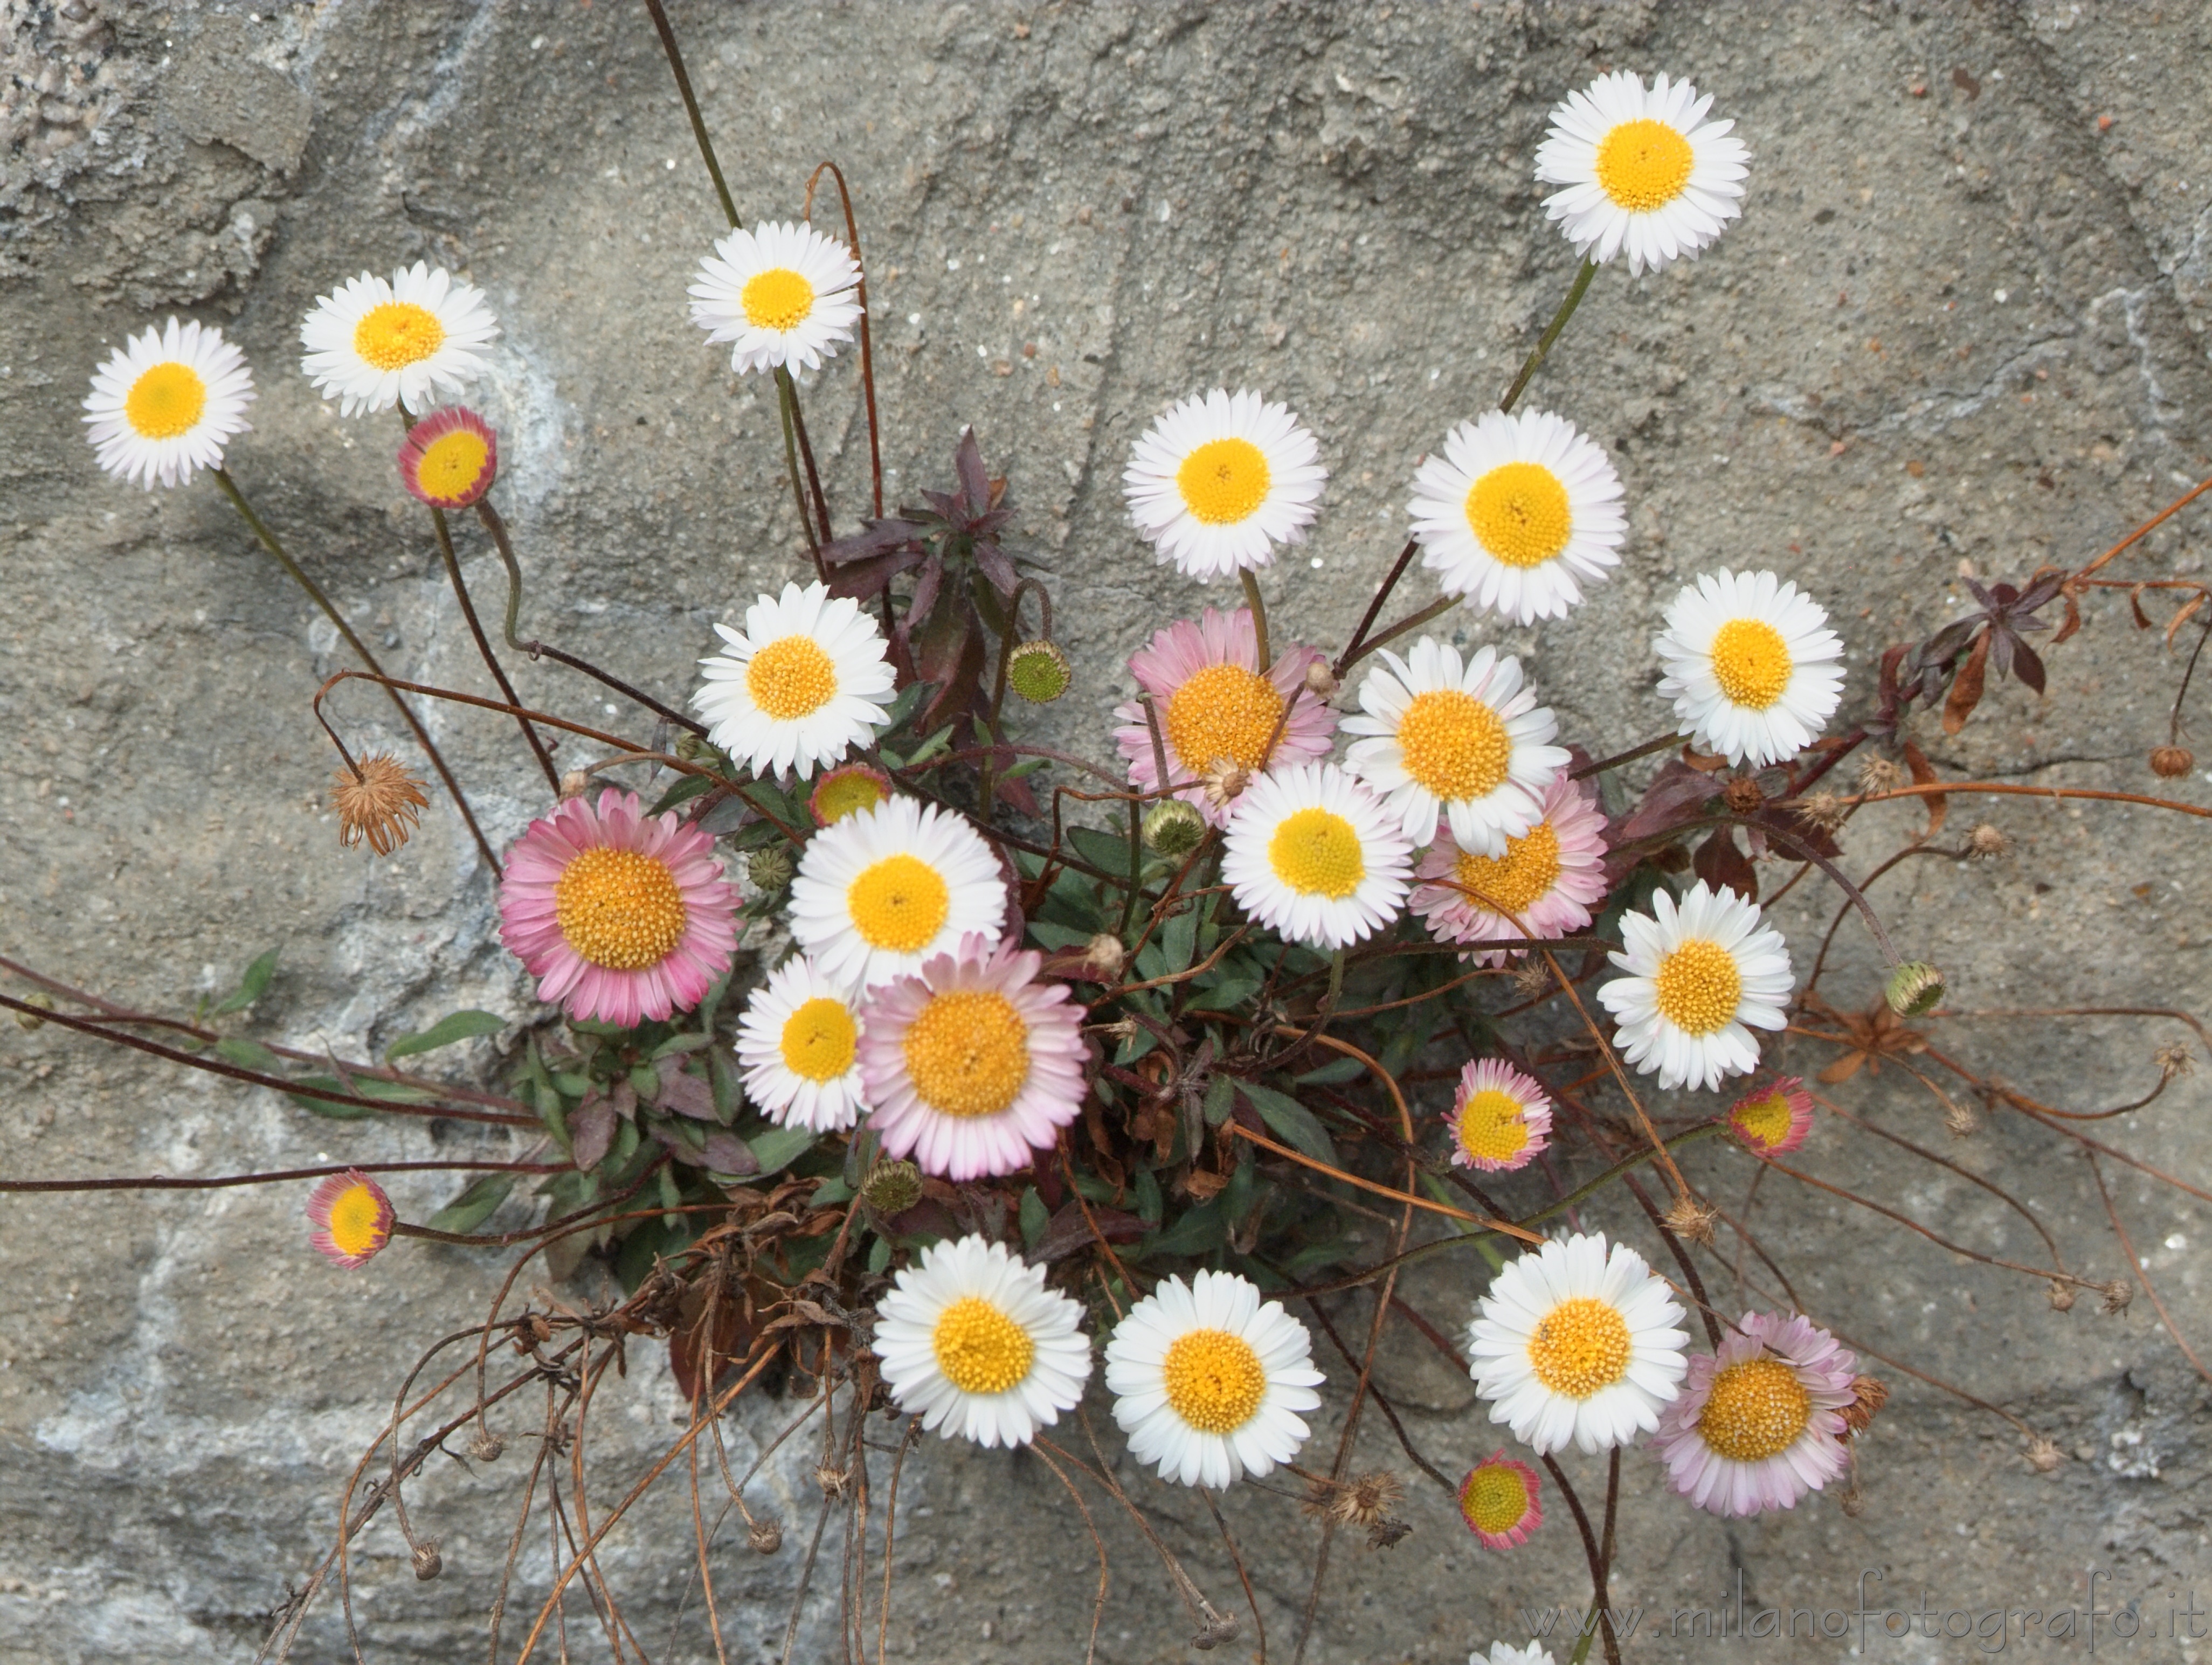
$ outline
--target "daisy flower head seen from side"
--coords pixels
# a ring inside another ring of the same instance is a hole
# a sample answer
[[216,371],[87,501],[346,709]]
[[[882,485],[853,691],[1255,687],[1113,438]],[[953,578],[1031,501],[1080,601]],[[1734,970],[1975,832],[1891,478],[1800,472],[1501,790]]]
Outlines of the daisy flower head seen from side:
[[926,1172],[958,1181],[1016,1172],[1030,1166],[1082,1109],[1087,1050],[1080,1032],[1084,1008],[1072,1000],[1066,984],[1037,979],[1043,956],[1015,942],[969,935],[956,951],[927,960],[917,971],[871,990],[862,1008],[860,1067],[875,1129],[889,1157],[910,1158]]
[[1627,1061],[1642,1074],[1656,1073],[1662,1090],[1688,1086],[1711,1089],[1727,1076],[1750,1073],[1759,1063],[1759,1046],[1751,1029],[1782,1030],[1795,978],[1782,935],[1764,923],[1760,909],[1730,889],[1713,890],[1700,879],[1677,901],[1663,888],[1652,898],[1651,913],[1629,912],[1620,921],[1626,951],[1608,954],[1613,965],[1627,974],[1601,985],[1597,996],[1617,1021],[1616,1040]]
[[495,432],[477,414],[463,406],[451,406],[434,413],[409,429],[396,456],[404,489],[422,503],[442,510],[468,507],[481,499],[494,481],[498,464]]
[[872,808],[852,810],[809,839],[792,883],[788,911],[793,935],[826,976],[848,985],[866,986],[916,970],[925,958],[954,950],[971,933],[995,941],[1008,908],[1006,882],[1000,861],[964,815],[908,797],[893,796]]
[[1424,546],[1423,565],[1437,574],[1443,587],[1522,626],[1541,618],[1563,616],[1583,598],[1583,584],[1601,582],[1617,561],[1626,530],[1620,477],[1603,450],[1561,417],[1541,412],[1492,413],[1451,430],[1440,453],[1429,456],[1416,471],[1409,510],[1414,537]]
[[[1606,822],[1592,785],[1571,779],[1563,769],[1544,790],[1540,820],[1524,834],[1506,837],[1504,853],[1494,857],[1467,851],[1446,830],[1422,858],[1409,905],[1437,941],[1467,943],[1515,939],[1546,941],[1588,926],[1607,892],[1603,867]],[[1495,966],[1526,951],[1501,947],[1477,950],[1462,958]]]
[[1518,660],[1483,646],[1463,663],[1455,646],[1423,636],[1403,660],[1386,648],[1360,685],[1360,712],[1344,720],[1345,733],[1361,736],[1348,749],[1346,766],[1385,799],[1408,840],[1425,845],[1435,836],[1440,817],[1462,849],[1503,857],[1510,839],[1528,834],[1540,820],[1546,791],[1570,760],[1566,750],[1549,743],[1558,731],[1556,717],[1524,682]]
[[1547,217],[1559,222],[1578,253],[1601,264],[1625,254],[1632,276],[1700,252],[1740,214],[1750,152],[1732,132],[1733,120],[1707,120],[1711,97],[1699,98],[1692,83],[1659,75],[1649,88],[1635,72],[1608,73],[1553,108],[1548,134],[1535,153],[1537,181],[1565,187],[1546,199]]
[[690,289],[692,322],[708,332],[709,343],[732,343],[732,369],[737,372],[813,370],[852,336],[861,310],[857,291],[862,275],[848,247],[805,224],[764,222],[751,230],[734,229],[714,244],[714,252],[702,258]]
[[711,836],[669,813],[645,814],[638,795],[607,787],[594,803],[583,796],[565,801],[549,816],[532,822],[507,855],[498,892],[501,939],[538,980],[538,999],[562,1006],[570,1017],[632,1026],[648,1018],[657,1021],[696,1006],[733,961],[739,895],[714,857]]
[[754,772],[806,778],[868,740],[886,715],[895,681],[880,627],[852,597],[832,597],[826,584],[817,580],[804,587],[787,582],[780,596],[762,596],[747,609],[744,632],[716,624],[726,650],[702,661],[706,680],[692,703],[708,724],[710,742]]
[[1804,1317],[1747,1313],[1714,1354],[1692,1358],[1682,1394],[1662,1415],[1653,1448],[1666,1466],[1674,1489],[1698,1507],[1723,1517],[1741,1517],[1792,1507],[1808,1490],[1820,1490],[1848,1467],[1844,1411],[1853,1402],[1854,1354]]
[[1653,643],[1664,670],[1656,691],[1673,701],[1681,732],[1705,750],[1726,756],[1732,765],[1784,762],[1814,742],[1840,701],[1844,644],[1827,626],[1826,610],[1771,571],[1740,573],[1725,571],[1703,576],[1680,591],[1666,613],[1666,627]]
[[1471,1371],[1480,1396],[1492,1402],[1490,1420],[1509,1424],[1515,1437],[1543,1455],[1574,1444],[1587,1453],[1607,1449],[1656,1429],[1660,1409],[1675,1398],[1685,1371],[1683,1311],[1638,1253],[1624,1244],[1608,1244],[1603,1234],[1576,1234],[1522,1255],[1499,1271],[1480,1303],[1470,1335]]
[[775,1123],[832,1132],[852,1128],[867,1108],[859,1065],[860,1018],[848,990],[825,977],[804,954],[787,960],[752,993],[740,1020],[737,1050],[748,1097]]
[[1731,1105],[1726,1117],[1730,1131],[1745,1147],[1761,1158],[1791,1153],[1802,1146],[1809,1134],[1813,1120],[1813,1102],[1800,1077],[1779,1076],[1767,1086],[1746,1093]]
[[1138,1462],[1154,1466],[1164,1480],[1218,1490],[1249,1474],[1258,1479],[1293,1459],[1310,1432],[1302,1415],[1318,1408],[1322,1374],[1311,1365],[1310,1339],[1305,1328],[1249,1280],[1228,1272],[1200,1271],[1188,1281],[1170,1276],[1133,1307],[1116,1328],[1105,1349],[1104,1383],[1115,1397],[1114,1415]]
[[1486,1654],[1479,1651],[1469,1656],[1468,1665],[1555,1665],[1553,1656],[1539,1643],[1533,1641],[1522,1647],[1502,1640],[1496,1640]]
[[1217,389],[1173,405],[1137,440],[1123,478],[1130,512],[1139,533],[1154,544],[1160,560],[1202,581],[1269,565],[1277,543],[1301,542],[1314,518],[1327,472],[1319,463],[1317,441],[1283,403],[1267,402],[1255,391]]
[[[1197,621],[1180,621],[1161,630],[1129,659],[1129,669],[1154,705],[1172,783],[1190,783],[1179,795],[1215,826],[1226,822],[1228,809],[1203,784],[1228,766],[1249,776],[1269,766],[1291,766],[1327,754],[1336,724],[1335,714],[1304,688],[1308,667],[1326,662],[1316,650],[1295,645],[1284,649],[1270,669],[1259,667],[1256,631],[1249,608],[1221,611],[1208,608]],[[1152,735],[1142,705],[1133,701],[1116,707],[1115,738],[1136,789],[1149,793],[1163,786]]]
[[482,350],[498,335],[498,326],[479,289],[419,260],[386,280],[366,271],[318,300],[301,324],[302,370],[325,399],[337,398],[343,415],[386,410],[403,402],[411,412],[425,411],[444,394],[459,395],[486,367]]
[[893,796],[892,782],[887,773],[862,762],[828,769],[819,777],[808,800],[808,811],[817,826],[828,826],[850,814],[875,808]]
[[1499,1058],[1469,1061],[1461,1072],[1452,1106],[1444,1117],[1452,1129],[1453,1164],[1486,1172],[1511,1172],[1525,1166],[1547,1146],[1552,1121],[1551,1102],[1539,1081]]
[[1046,1287],[1044,1268],[1028,1264],[1001,1244],[974,1235],[931,1244],[896,1276],[894,1287],[879,1303],[872,1346],[895,1404],[944,1438],[963,1438],[988,1448],[1023,1446],[1079,1403],[1091,1368],[1091,1342],[1080,1329],[1081,1309],[1075,1301]]
[[380,1251],[390,1239],[395,1216],[387,1195],[374,1180],[356,1170],[324,1178],[312,1193],[306,1210],[312,1226],[311,1244],[319,1252],[342,1267],[356,1269]]
[[244,410],[256,396],[244,355],[218,329],[170,318],[163,327],[125,340],[94,373],[82,417],[100,468],[114,478],[151,489],[157,483],[170,487],[187,482],[197,469],[221,467],[228,439],[247,428]]
[[1508,1458],[1502,1450],[1470,1469],[1457,1490],[1458,1508],[1468,1527],[1486,1547],[1501,1552],[1519,1547],[1542,1524],[1539,1477],[1531,1467]]
[[1412,848],[1382,802],[1364,784],[1331,764],[1309,764],[1270,772],[1253,782],[1237,802],[1228,821],[1221,873],[1244,911],[1286,939],[1323,949],[1341,948],[1388,926],[1404,905]]

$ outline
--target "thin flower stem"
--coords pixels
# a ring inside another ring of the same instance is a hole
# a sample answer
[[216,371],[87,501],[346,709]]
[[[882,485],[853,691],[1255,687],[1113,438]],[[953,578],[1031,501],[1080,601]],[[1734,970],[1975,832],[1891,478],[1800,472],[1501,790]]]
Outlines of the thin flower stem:
[[831,536],[831,519],[800,405],[799,405],[795,379],[792,384],[792,419],[801,462],[815,508],[820,538],[826,542]]
[[1261,675],[1265,676],[1273,663],[1266,606],[1255,573],[1250,568],[1240,568],[1238,576],[1249,607],[1252,615],[1256,641],[1258,667]]
[[[2054,801],[2086,800],[2133,803],[2166,809],[2199,818],[2212,819],[2212,809],[2173,800],[2141,794],[2102,790],[2041,787],[2005,783],[1945,781],[1901,786],[1842,800],[1844,805],[1853,807],[1898,799],[1958,793],[2019,796]],[[1799,808],[1798,800],[1791,800],[1781,807]]]
[[1597,268],[1595,259],[1584,258],[1571,289],[1510,387],[1500,401],[1499,410],[1509,415],[1583,300]]
[[2156,515],[2137,527],[2127,536],[2076,573],[2074,579],[2077,583],[2100,570],[2166,521],[2212,487],[2212,478],[2209,478],[2197,485]]
[[870,445],[872,513],[878,520],[884,516],[883,474],[879,440],[877,394],[873,372],[871,327],[866,275],[850,191],[842,169],[833,160],[825,160],[818,166],[808,183],[806,215],[811,223],[811,197],[821,173],[829,172],[836,182],[845,219],[851,256],[860,275],[856,286],[856,299],[860,308],[859,328],[860,368]]
[[1340,676],[1358,661],[1397,639],[1443,615],[1458,603],[1461,598],[1455,595],[1447,595],[1396,623],[1363,645],[1357,653],[1347,653],[1338,672]]
[[1689,1196],[1689,1187],[1632,1087],[1616,1053],[1589,1012],[1578,991],[1550,948],[1537,944],[1560,988],[1565,992],[1595,1044],[1644,1131],[1676,1197]]
[[565,1162],[553,1164],[462,1160],[336,1164],[289,1170],[217,1177],[173,1177],[160,1175],[132,1177],[37,1180],[0,1180],[0,1193],[94,1192],[121,1190],[211,1190],[288,1182],[359,1172],[365,1173],[475,1171],[531,1174],[556,1173],[569,1171],[574,1165]]
[[2089,1166],[2110,1220],[2127,1262],[2132,1278],[2141,1282],[2169,1336],[2201,1377],[2212,1383],[2212,1376],[2179,1329],[2148,1276],[2144,1262],[2135,1250],[2098,1164],[2094,1150],[2082,1153]]
[[738,211],[718,162],[708,130],[671,25],[660,0],[643,0],[661,39],[699,151],[708,172],[729,225],[734,229],[740,223]]
[[1364,613],[1345,649],[1343,656],[1333,668],[1333,674],[1340,678],[1362,650],[1368,633],[1420,547],[1418,540],[1409,540],[1384,579],[1370,600]]
[[[481,655],[499,688],[510,704],[520,704],[519,697],[485,633],[467,590],[444,512],[434,506],[430,510],[444,566],[461,611]],[[516,722],[550,784],[557,793],[560,775],[543,740],[526,718],[517,717]]]
[[1662,735],[1627,751],[1615,754],[1571,771],[1568,778],[1577,780],[1590,778],[1659,752],[1673,748],[1682,738],[1677,732]]
[[[259,541],[322,612],[358,657],[380,679],[384,675],[380,664],[322,589],[301,568],[251,506],[227,469],[217,466],[209,471]],[[396,690],[388,686],[386,690],[450,794],[489,872],[499,871],[497,857],[477,823],[460,787],[423,724]]]
[[[1577,1527],[1592,1578],[1594,1592],[1605,1587],[1607,1570],[1599,1544],[1577,1493],[1555,1459],[1547,1452],[1540,1457],[1566,1502]],[[1608,1665],[1620,1665],[1619,1646],[1608,1623],[1584,1629],[1570,1665],[1580,1665],[1587,1657],[1592,1636],[1602,1633]],[[1594,1598],[1593,1607],[1602,1608],[1601,1601]]]
[[826,583],[827,574],[818,539],[811,518],[799,464],[794,424],[796,404],[795,391],[787,372],[780,365],[774,371],[782,427],[787,474],[794,498],[794,504],[806,548],[819,579]]

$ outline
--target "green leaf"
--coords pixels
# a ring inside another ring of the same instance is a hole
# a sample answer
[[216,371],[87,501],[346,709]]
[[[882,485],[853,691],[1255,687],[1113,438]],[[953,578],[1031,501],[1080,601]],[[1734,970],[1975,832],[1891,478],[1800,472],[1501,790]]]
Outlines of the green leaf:
[[910,684],[900,692],[886,710],[884,718],[878,730],[878,736],[888,736],[896,732],[910,719],[915,710],[934,685],[918,681]]
[[892,1253],[892,1245],[887,1238],[876,1237],[871,1245],[866,1260],[867,1269],[871,1274],[879,1274],[888,1267]]
[[1279,1091],[1239,1077],[1235,1084],[1271,1131],[1302,1153],[1334,1167],[1338,1164],[1332,1141],[1316,1117],[1297,1100]]
[[1099,829],[1085,826],[1068,827],[1067,842],[1080,857],[1109,875],[1127,875],[1129,865],[1129,847],[1127,833],[1116,836]]
[[1063,950],[1086,947],[1093,933],[1077,928],[1034,919],[1029,922],[1029,932],[1039,943],[1049,949]]
[[854,1189],[841,1177],[833,1177],[822,1182],[810,1197],[808,1206],[811,1208],[821,1208],[848,1201],[854,1196]]
[[388,1046],[385,1054],[387,1063],[404,1057],[435,1050],[465,1039],[497,1032],[506,1026],[506,1020],[491,1013],[477,1009],[466,1009],[447,1015],[427,1030],[403,1036]]
[[1049,1220],[1048,1213],[1036,1189],[1030,1185],[1024,1190],[1019,1204],[1019,1222],[1025,1248],[1034,1249],[1042,1236]]
[[681,777],[665,791],[647,813],[656,816],[702,795],[722,783],[711,774],[688,774]]
[[469,1233],[493,1214],[509,1195],[515,1179],[512,1174],[491,1174],[482,1177],[465,1189],[459,1196],[433,1215],[426,1224],[434,1230],[456,1233]]
[[1158,1183],[1149,1170],[1139,1169],[1134,1178],[1133,1185],[1139,1216],[1148,1222],[1156,1223],[1162,1218],[1163,1199]]
[[1181,972],[1191,964],[1195,941],[1200,910],[1194,904],[1169,918],[1161,930],[1160,940],[1169,973]]
[[1303,1085],[1335,1084],[1350,1080],[1364,1073],[1366,1066],[1358,1058],[1343,1057],[1296,1077],[1297,1082]]
[[763,1175],[774,1173],[790,1165],[812,1146],[817,1135],[812,1129],[798,1126],[772,1128],[746,1141],[753,1152]]
[[219,1057],[237,1067],[269,1074],[282,1074],[283,1063],[270,1050],[259,1043],[243,1037],[227,1037],[216,1042],[213,1050]]
[[[339,1103],[294,1093],[287,1095],[295,1104],[316,1115],[330,1119],[348,1120],[364,1118],[375,1113],[372,1109],[362,1105]],[[322,1088],[336,1092],[349,1091],[347,1087],[334,1078],[327,1076],[312,1076],[301,1079],[299,1085]]]
[[1209,1126],[1220,1127],[1226,1122],[1233,1110],[1234,1077],[1217,1074],[1209,1081],[1203,1105],[1204,1119]]
[[955,724],[947,724],[930,736],[906,760],[908,768],[926,762],[951,749]]
[[1190,1208],[1170,1226],[1139,1244],[1139,1254],[1186,1256],[1205,1254],[1221,1247],[1226,1240],[1227,1220],[1218,1199]]
[[237,988],[210,1009],[213,1015],[228,1015],[243,1010],[250,1006],[265,992],[272,979],[280,953],[280,949],[271,949],[253,960],[246,970]]

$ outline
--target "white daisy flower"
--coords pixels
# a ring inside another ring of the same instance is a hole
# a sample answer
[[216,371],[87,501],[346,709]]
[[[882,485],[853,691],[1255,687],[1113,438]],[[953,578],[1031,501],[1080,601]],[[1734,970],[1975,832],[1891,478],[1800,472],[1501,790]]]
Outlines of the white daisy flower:
[[1300,1414],[1317,1408],[1323,1375],[1311,1365],[1310,1339],[1305,1328],[1250,1281],[1230,1272],[1199,1271],[1189,1283],[1171,1276],[1134,1305],[1116,1328],[1106,1347],[1104,1381],[1115,1398],[1114,1414],[1138,1461],[1156,1466],[1162,1480],[1219,1489],[1248,1474],[1258,1479],[1294,1457],[1310,1432]]
[[755,773],[810,778],[818,766],[836,764],[854,747],[866,743],[885,717],[895,681],[880,628],[853,597],[831,597],[827,584],[817,580],[804,588],[787,582],[779,599],[763,595],[747,609],[744,633],[715,625],[728,650],[702,661],[707,684],[694,695],[693,705],[709,724],[711,742]]
[[1308,764],[1272,772],[1252,783],[1237,801],[1227,826],[1222,875],[1245,912],[1287,939],[1324,948],[1340,948],[1389,925],[1404,904],[1411,868],[1411,845],[1381,799],[1333,764]]
[[902,1412],[922,1416],[924,1427],[947,1439],[959,1436],[988,1448],[1022,1446],[1079,1403],[1091,1368],[1091,1345],[1079,1329],[1081,1309],[1074,1300],[1046,1287],[1044,1268],[1027,1264],[1001,1244],[972,1235],[927,1246],[916,1263],[902,1270],[878,1306],[872,1347],[892,1398]]
[[1564,1449],[1571,1441],[1586,1453],[1621,1445],[1658,1427],[1661,1410],[1678,1396],[1686,1367],[1682,1309],[1639,1254],[1624,1244],[1608,1247],[1604,1234],[1575,1234],[1522,1255],[1500,1270],[1482,1298],[1469,1336],[1471,1370],[1480,1396],[1492,1402],[1490,1417],[1540,1454]]
[[247,427],[243,409],[256,397],[243,354],[216,328],[172,318],[162,329],[129,337],[94,374],[82,419],[100,467],[115,478],[151,487],[184,484],[197,469],[221,467],[227,439]]
[[748,1095],[775,1123],[834,1132],[852,1128],[868,1108],[858,1062],[860,1021],[848,990],[823,973],[810,958],[800,954],[786,960],[751,996],[740,1020],[737,1050]]
[[1735,764],[1770,765],[1792,758],[1816,738],[1840,701],[1844,645],[1826,625],[1826,612],[1771,571],[1740,573],[1723,570],[1684,588],[1667,610],[1666,627],[1653,645],[1665,668],[1657,692],[1674,701],[1682,734]]
[[343,415],[386,410],[402,402],[416,414],[436,403],[441,394],[459,394],[485,368],[481,349],[498,334],[498,326],[479,289],[419,260],[412,267],[396,270],[389,282],[366,271],[319,300],[301,324],[302,370],[325,398],[337,398]]
[[1693,84],[1660,75],[1648,90],[1639,75],[1623,70],[1603,76],[1553,109],[1549,132],[1535,153],[1536,179],[1567,187],[1546,199],[1547,216],[1559,222],[1577,252],[1601,263],[1626,252],[1632,276],[1702,251],[1740,213],[1749,152],[1732,134],[1733,120],[1706,121],[1711,99],[1698,97]]
[[1385,799],[1407,839],[1422,845],[1434,837],[1440,814],[1462,850],[1502,857],[1510,839],[1523,837],[1543,820],[1546,792],[1570,760],[1567,751],[1548,743],[1559,731],[1555,716],[1523,682],[1518,659],[1482,646],[1463,663],[1457,648],[1429,637],[1418,639],[1407,660],[1384,649],[1359,688],[1361,712],[1341,724],[1346,734],[1370,736],[1350,746],[1346,766]]
[[1442,453],[1428,457],[1417,469],[1409,510],[1414,537],[1424,545],[1423,565],[1438,574],[1442,586],[1522,625],[1564,615],[1583,598],[1581,584],[1600,582],[1615,564],[1626,528],[1620,477],[1604,451],[1564,419],[1547,413],[1490,413],[1448,433]]
[[1134,445],[1123,480],[1130,512],[1140,534],[1155,544],[1159,558],[1194,578],[1207,579],[1270,565],[1275,543],[1303,542],[1327,477],[1314,437],[1281,403],[1268,403],[1255,391],[1216,390],[1178,403],[1158,418]]
[[710,343],[732,342],[732,369],[738,372],[813,370],[836,352],[837,343],[851,340],[861,311],[856,291],[862,275],[846,246],[805,224],[763,222],[750,232],[735,228],[714,244],[715,253],[702,258],[690,293],[692,322],[708,331]]
[[1539,1643],[1532,1641],[1522,1648],[1503,1640],[1496,1640],[1486,1654],[1477,1650],[1469,1656],[1468,1665],[1555,1665],[1553,1656]]
[[1006,919],[1008,893],[1001,863],[971,824],[957,812],[896,796],[870,809],[854,811],[819,831],[808,841],[792,884],[789,908],[792,933],[823,975],[849,986],[873,985],[918,968],[925,959],[955,950],[969,933],[996,941]]
[[1700,880],[1684,893],[1680,905],[1663,889],[1653,896],[1651,915],[1629,911],[1620,920],[1626,952],[1608,954],[1613,965],[1628,974],[1601,986],[1597,996],[1617,1020],[1616,1044],[1639,1073],[1657,1073],[1662,1090],[1688,1086],[1711,1089],[1725,1076],[1748,1073],[1757,1067],[1759,1049],[1748,1027],[1781,1031],[1795,979],[1783,936],[1764,923],[1760,909],[1730,889],[1714,891]]

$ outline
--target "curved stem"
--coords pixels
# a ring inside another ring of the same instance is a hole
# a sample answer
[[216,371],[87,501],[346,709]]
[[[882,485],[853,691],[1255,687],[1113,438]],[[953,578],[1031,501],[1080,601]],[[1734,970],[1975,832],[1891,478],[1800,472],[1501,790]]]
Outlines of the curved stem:
[[787,469],[803,536],[817,577],[826,583],[827,574],[800,475],[794,424],[796,408],[795,389],[787,371],[780,365],[774,371],[786,454]]
[[1583,298],[1597,268],[1595,260],[1585,258],[1568,294],[1510,387],[1500,401],[1499,409],[1502,413],[1510,413]]
[[861,272],[856,286],[856,299],[860,306],[859,333],[860,370],[869,436],[873,517],[879,519],[884,516],[883,475],[879,441],[878,403],[874,376],[866,280],[850,191],[842,170],[834,161],[827,160],[819,165],[807,184],[807,218],[811,221],[811,199],[816,183],[823,171],[830,173],[836,182],[845,217],[848,245],[855,265]]
[[[519,696],[495,653],[473,606],[460,569],[449,527],[442,510],[434,506],[430,510],[442,560],[462,614],[484,662],[499,688],[510,704],[520,704]],[[527,719],[517,717],[517,724],[550,786],[557,792],[560,777],[544,743]]]
[[692,129],[695,140],[712,179],[729,225],[735,229],[740,219],[715,155],[702,115],[661,0],[644,0],[659,33]]

